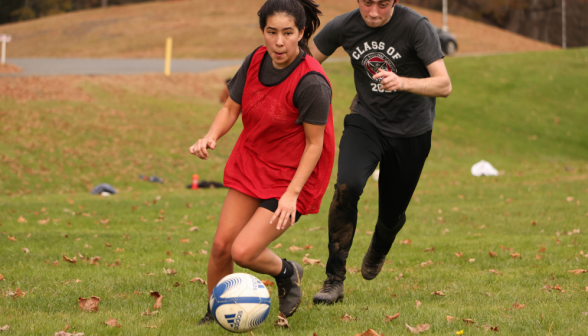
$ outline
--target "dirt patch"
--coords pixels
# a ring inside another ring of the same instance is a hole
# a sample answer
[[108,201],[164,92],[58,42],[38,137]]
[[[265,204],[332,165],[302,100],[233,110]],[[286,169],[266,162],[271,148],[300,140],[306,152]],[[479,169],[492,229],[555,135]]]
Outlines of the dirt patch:
[[7,63],[3,64],[0,64],[0,73],[19,73],[23,70],[21,68],[15,65]]
[[14,99],[20,102],[57,100],[58,101],[92,101],[92,97],[87,88],[94,86],[111,94],[119,96],[130,95],[143,95],[157,97],[163,97],[167,96],[200,98],[216,100],[225,85],[225,79],[233,74],[238,69],[234,67],[228,67],[200,74],[173,74],[169,77],[159,74],[130,75],[94,76],[58,76],[36,77],[10,77],[0,78],[0,98]]
[[[229,7],[223,1],[185,0],[147,3],[96,9],[67,13],[19,23],[3,25],[3,31],[14,36],[9,49],[11,57],[69,57],[112,58],[163,58],[166,37],[170,36],[174,38],[173,58],[243,58],[263,42],[258,26],[257,12],[265,0],[233,1]],[[457,36],[460,53],[485,53],[551,50],[557,47],[467,19],[449,15],[449,29]],[[323,12],[322,27],[336,16],[357,8],[357,1],[319,0]],[[434,25],[441,26],[442,17],[440,12],[417,7],[410,7],[429,18]],[[340,48],[333,57],[347,56]]]

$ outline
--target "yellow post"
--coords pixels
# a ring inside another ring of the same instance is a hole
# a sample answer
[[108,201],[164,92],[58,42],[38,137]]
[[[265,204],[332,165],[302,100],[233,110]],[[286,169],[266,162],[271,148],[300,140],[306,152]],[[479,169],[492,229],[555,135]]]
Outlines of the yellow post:
[[171,62],[172,48],[172,43],[173,41],[171,37],[167,37],[166,41],[165,60],[165,67],[164,72],[165,76],[169,77],[170,75]]

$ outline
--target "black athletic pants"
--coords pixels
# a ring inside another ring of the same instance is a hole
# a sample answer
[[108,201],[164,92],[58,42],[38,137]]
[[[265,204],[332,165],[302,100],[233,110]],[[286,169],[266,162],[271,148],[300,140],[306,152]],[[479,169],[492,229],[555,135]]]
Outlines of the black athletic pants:
[[366,118],[358,114],[350,114],[345,117],[343,133],[340,144],[337,181],[328,219],[329,233],[329,257],[326,269],[327,276],[334,280],[345,280],[346,262],[353,240],[357,223],[358,202],[368,179],[380,162],[379,189],[379,212],[375,230],[372,240],[372,245],[376,252],[386,255],[389,251],[396,236],[406,221],[405,211],[416,187],[423,167],[431,146],[431,131],[418,136],[407,138],[393,138],[382,135]]

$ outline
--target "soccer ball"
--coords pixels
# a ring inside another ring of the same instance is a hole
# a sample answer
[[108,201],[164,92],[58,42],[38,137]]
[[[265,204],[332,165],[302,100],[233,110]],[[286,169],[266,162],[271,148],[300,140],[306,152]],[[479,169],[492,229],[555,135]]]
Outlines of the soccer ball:
[[213,290],[209,302],[210,308],[213,316],[218,324],[228,331],[240,333],[247,332],[256,328],[263,323],[268,316],[271,304],[269,292],[261,281],[253,275],[242,273],[235,273],[227,276],[220,280]]

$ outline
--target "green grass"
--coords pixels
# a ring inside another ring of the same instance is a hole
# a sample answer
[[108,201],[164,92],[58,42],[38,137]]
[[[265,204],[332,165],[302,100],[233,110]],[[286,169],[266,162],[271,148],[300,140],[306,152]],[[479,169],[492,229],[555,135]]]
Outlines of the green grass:
[[[273,327],[277,314],[277,298],[273,287],[271,315],[254,335],[354,335],[372,328],[385,335],[408,334],[405,325],[432,324],[427,334],[450,335],[462,329],[465,335],[485,334],[482,324],[498,326],[502,335],[584,335],[588,329],[587,303],[588,274],[573,275],[567,271],[588,268],[588,242],[586,238],[588,216],[588,135],[585,130],[588,119],[585,72],[588,65],[588,49],[446,60],[454,88],[450,99],[439,99],[431,154],[407,214],[409,220],[396,241],[412,239],[412,245],[394,244],[382,274],[368,283],[357,273],[348,273],[345,302],[332,306],[310,305],[325,276],[323,266],[305,266],[303,305],[290,320],[290,330]],[[198,253],[202,248],[209,252],[225,190],[184,190],[194,171],[207,179],[222,180],[222,169],[239,132],[239,125],[220,143],[211,160],[202,162],[187,154],[187,148],[205,131],[220,105],[210,100],[175,97],[150,97],[132,94],[108,95],[100,87],[89,84],[85,88],[94,98],[93,103],[1,101],[0,166],[0,272],[6,279],[0,282],[0,327],[9,323],[11,335],[51,335],[69,325],[71,330],[91,335],[228,335],[219,326],[194,327],[205,310],[206,286],[188,280],[206,276],[207,256]],[[304,254],[327,261],[327,231],[307,229],[327,225],[326,213],[333,191],[328,189],[320,214],[304,218],[275,243],[283,243],[278,255],[300,262]],[[377,216],[377,185],[370,180],[361,201],[358,229],[347,266],[359,269]],[[334,108],[337,137],[342,133],[342,119],[354,94],[351,68],[346,64],[327,64],[325,68],[334,86]],[[484,158],[502,172],[502,176],[475,178],[469,172],[471,165]],[[121,189],[115,197],[97,197],[86,194],[88,186],[107,181]],[[101,298],[98,313],[80,312],[76,299],[94,295]],[[72,258],[78,251],[85,256],[102,256],[99,267],[79,260],[76,265],[62,261],[62,254]],[[154,302],[149,290],[164,294],[163,307],[156,316],[141,316]],[[140,173],[163,176],[165,184],[144,183],[135,176]],[[5,293],[18,287],[27,293],[24,298],[10,299]],[[290,253],[288,246],[313,245],[311,250]],[[101,323],[115,317],[123,328],[110,328]],[[400,318],[385,324],[385,316],[400,312]],[[541,289],[547,284],[560,286],[565,292]],[[346,313],[359,319],[348,323],[339,319]],[[175,276],[163,274],[163,267],[177,269]],[[522,256],[514,260],[503,246]],[[513,303],[526,304],[524,309],[512,310]],[[192,225],[200,227],[199,232],[187,232]],[[446,296],[431,296],[432,291],[442,291]],[[458,319],[452,323],[446,320],[447,314]],[[473,319],[474,325],[465,324],[461,319]],[[106,266],[118,259],[121,266]],[[421,263],[431,260],[433,265],[421,267]],[[46,226],[37,222],[50,217]],[[434,245],[435,252],[422,252]],[[16,222],[22,215],[28,222]],[[417,310],[415,300],[423,302]]]

